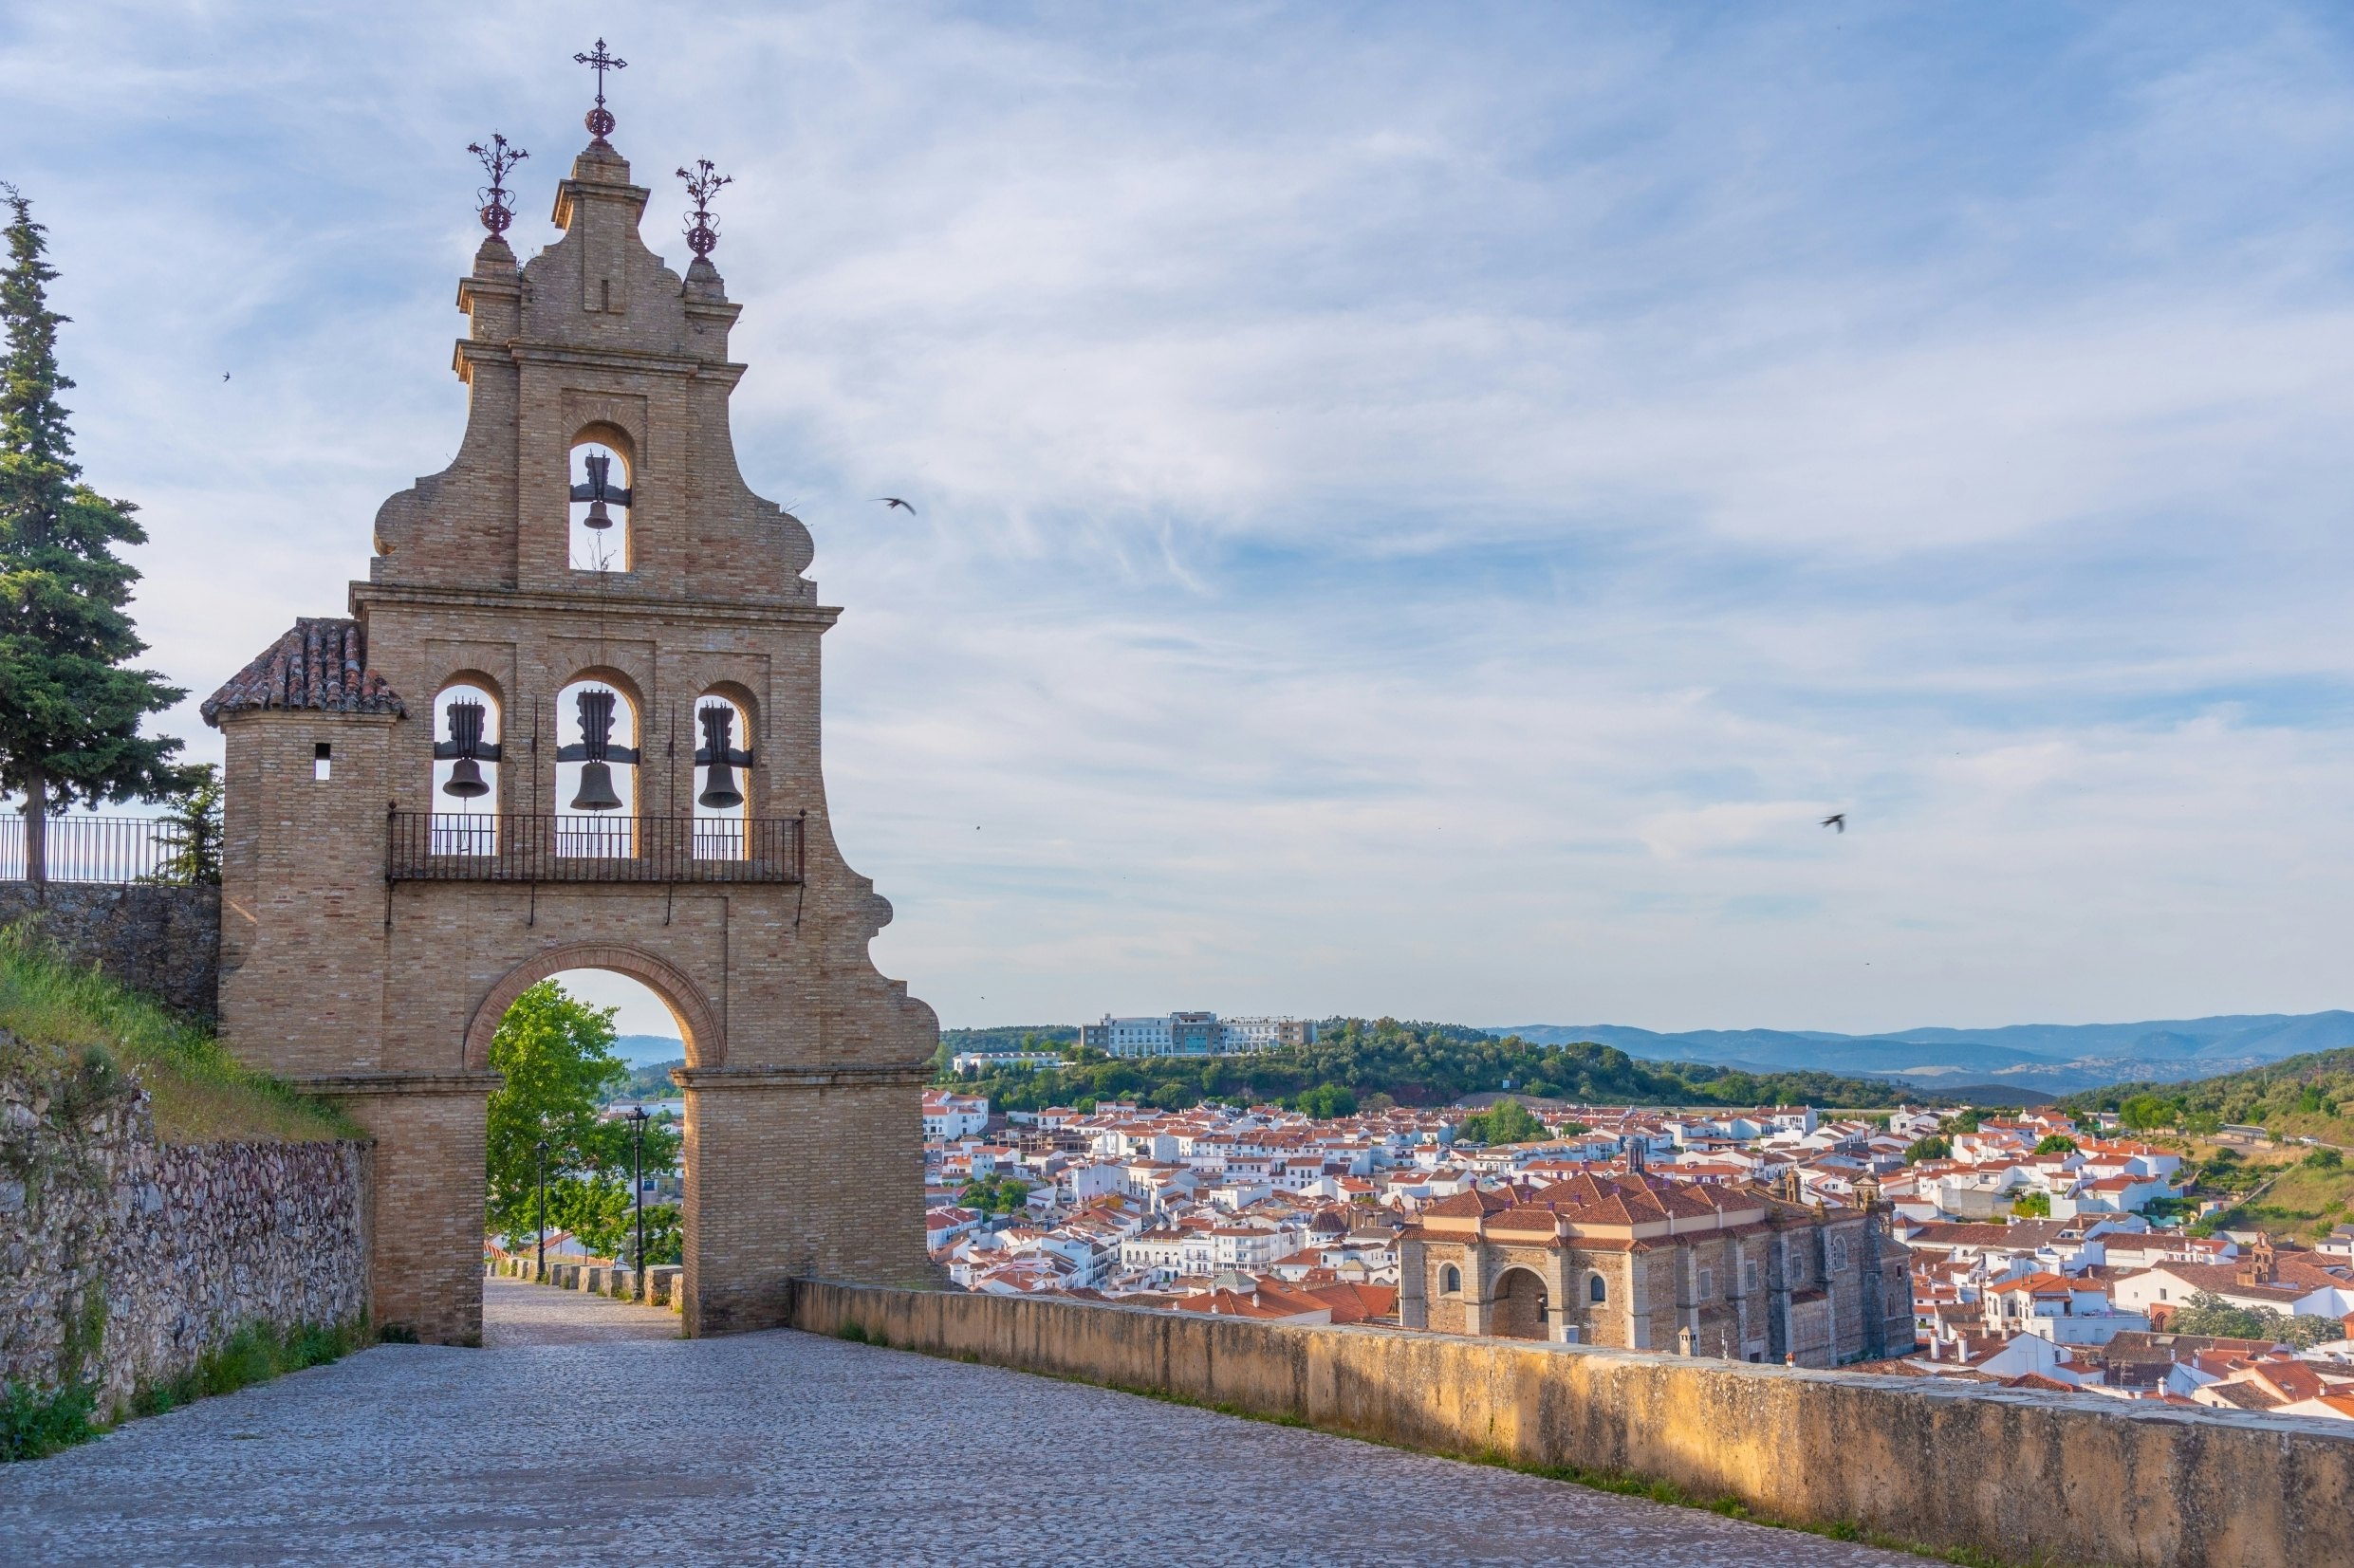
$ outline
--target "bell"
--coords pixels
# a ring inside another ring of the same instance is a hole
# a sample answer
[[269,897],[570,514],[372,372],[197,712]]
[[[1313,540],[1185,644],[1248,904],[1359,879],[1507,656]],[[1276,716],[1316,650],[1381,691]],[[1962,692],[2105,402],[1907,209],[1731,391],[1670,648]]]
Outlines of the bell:
[[612,520],[606,508],[604,501],[602,495],[590,503],[589,508],[584,520],[584,526],[591,529],[602,530],[612,527]]
[[732,766],[723,762],[715,762],[710,766],[706,786],[697,798],[697,803],[708,808],[725,810],[742,804],[744,797],[734,784]]
[[704,754],[710,762],[706,786],[697,798],[697,804],[721,811],[743,803],[744,797],[734,784],[730,750],[732,710],[722,705],[703,709],[699,714],[705,736]]
[[454,765],[451,777],[442,788],[445,794],[461,799],[478,798],[489,793],[489,785],[484,780],[477,761],[472,757],[459,757]]
[[597,812],[618,810],[623,804],[613,788],[609,765],[602,760],[584,762],[579,790],[570,803],[572,810]]
[[461,699],[451,704],[447,713],[452,746],[456,757],[451,778],[443,787],[446,794],[461,799],[476,798],[489,793],[489,786],[482,776],[477,759],[484,726],[485,710],[483,705],[471,699]]

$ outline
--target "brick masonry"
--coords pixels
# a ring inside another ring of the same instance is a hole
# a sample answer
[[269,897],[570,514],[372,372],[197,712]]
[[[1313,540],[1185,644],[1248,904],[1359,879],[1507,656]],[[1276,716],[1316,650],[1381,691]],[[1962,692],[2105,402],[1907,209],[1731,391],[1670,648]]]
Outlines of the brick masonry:
[[[224,1037],[243,1058],[343,1099],[380,1139],[379,1315],[435,1340],[468,1342],[479,1336],[483,1111],[490,1034],[522,987],[566,968],[603,968],[637,977],[670,1004],[687,1044],[686,1321],[694,1334],[774,1324],[790,1274],[810,1267],[885,1283],[928,1279],[921,1221],[919,1085],[938,1031],[933,1011],[876,971],[866,950],[891,911],[834,846],[821,770],[819,639],[840,612],[817,603],[808,530],[742,480],[729,434],[728,398],[745,368],[726,359],[736,311],[708,260],[672,273],[637,232],[647,193],[601,139],[580,155],[556,201],[564,237],[520,268],[503,241],[487,240],[458,295],[473,326],[455,352],[471,412],[457,458],[382,506],[369,578],[351,586],[367,671],[397,702],[288,696],[269,707],[225,688],[217,712],[228,748],[221,1002]],[[639,747],[639,809],[673,818],[692,810],[696,700],[716,692],[742,709],[755,763],[742,772],[751,815],[806,819],[806,884],[386,883],[386,809],[435,810],[433,700],[461,680],[492,694],[496,802],[504,813],[554,811],[561,691],[584,676],[608,681],[626,700],[615,741]],[[570,453],[592,438],[622,453],[631,498],[625,569],[599,575],[568,564]],[[313,778],[314,747],[331,747],[330,777]]]

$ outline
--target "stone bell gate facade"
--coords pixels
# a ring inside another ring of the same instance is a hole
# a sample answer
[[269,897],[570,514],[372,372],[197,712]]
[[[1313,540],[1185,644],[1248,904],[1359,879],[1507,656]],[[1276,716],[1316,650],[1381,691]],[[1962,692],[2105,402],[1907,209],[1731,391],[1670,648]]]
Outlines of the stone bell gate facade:
[[[472,323],[454,357],[471,399],[463,446],[451,465],[382,505],[368,579],[351,584],[348,618],[303,619],[203,706],[227,744],[221,1024],[236,1056],[344,1105],[375,1136],[375,1317],[437,1342],[479,1336],[489,1041],[506,1008],[530,984],[567,968],[597,968],[634,976],[666,1001],[686,1042],[683,1310],[690,1334],[776,1324],[788,1278],[813,1275],[882,1283],[926,1283],[918,1095],[938,1033],[934,1013],[875,969],[866,950],[891,911],[835,848],[820,768],[820,637],[840,613],[817,602],[808,531],[740,477],[730,433],[732,302],[706,253],[679,277],[642,243],[638,228],[649,194],[602,134],[578,157],[554,203],[561,238],[521,267],[494,224],[457,296]],[[581,538],[604,553],[581,564]]]

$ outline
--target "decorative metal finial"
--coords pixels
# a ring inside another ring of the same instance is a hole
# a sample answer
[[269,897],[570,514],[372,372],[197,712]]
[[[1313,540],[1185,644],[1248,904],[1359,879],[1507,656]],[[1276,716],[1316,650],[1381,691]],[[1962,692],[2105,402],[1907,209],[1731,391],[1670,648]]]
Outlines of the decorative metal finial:
[[684,168],[677,169],[677,175],[686,185],[687,193],[696,205],[688,218],[685,232],[690,248],[698,258],[707,258],[718,242],[716,223],[709,212],[709,202],[726,185],[732,183],[732,177],[716,174],[711,159],[696,159],[694,174]]
[[477,193],[483,203],[479,210],[480,222],[494,236],[501,236],[513,221],[513,213],[503,183],[506,174],[529,155],[525,149],[510,146],[502,135],[494,131],[489,148],[480,143],[469,144],[468,151],[477,157],[491,176],[491,186]]
[[617,71],[626,67],[627,62],[608,54],[604,40],[600,37],[596,42],[593,52],[575,54],[576,63],[591,66],[596,71],[598,85],[595,106],[584,118],[584,124],[598,139],[602,140],[616,127],[616,120],[605,107],[604,76],[608,69]]

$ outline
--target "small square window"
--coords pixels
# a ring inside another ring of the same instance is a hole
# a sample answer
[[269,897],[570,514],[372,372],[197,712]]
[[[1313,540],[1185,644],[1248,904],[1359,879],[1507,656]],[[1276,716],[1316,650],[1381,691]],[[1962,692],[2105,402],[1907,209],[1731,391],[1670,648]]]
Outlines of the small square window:
[[323,781],[331,778],[331,743],[319,742],[314,744],[313,776],[315,781]]

